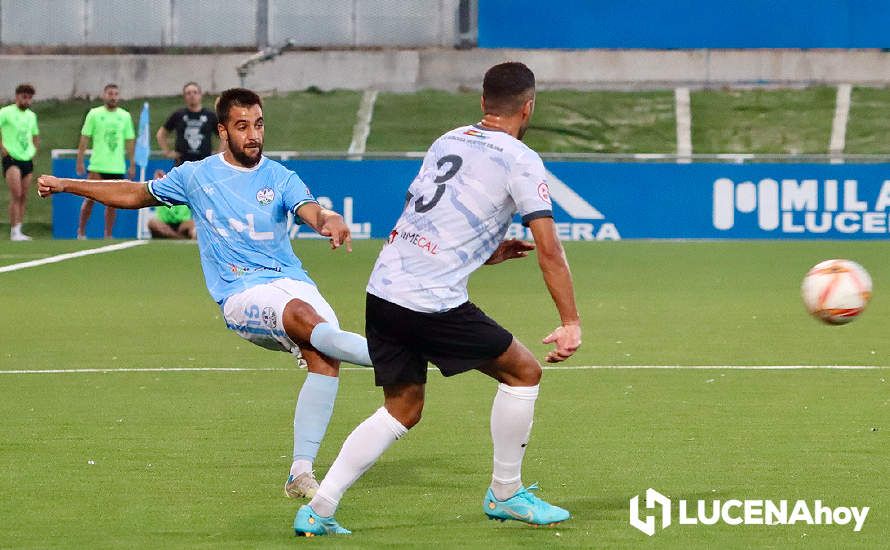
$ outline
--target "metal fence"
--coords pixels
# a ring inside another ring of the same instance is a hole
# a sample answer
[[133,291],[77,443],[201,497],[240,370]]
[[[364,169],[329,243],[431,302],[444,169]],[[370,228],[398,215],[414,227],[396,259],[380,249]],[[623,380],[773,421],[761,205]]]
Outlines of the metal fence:
[[263,47],[290,39],[295,47],[448,47],[462,45],[475,38],[475,30],[468,27],[475,22],[475,0],[70,0],[0,0],[0,46],[79,47],[104,46],[163,47]]

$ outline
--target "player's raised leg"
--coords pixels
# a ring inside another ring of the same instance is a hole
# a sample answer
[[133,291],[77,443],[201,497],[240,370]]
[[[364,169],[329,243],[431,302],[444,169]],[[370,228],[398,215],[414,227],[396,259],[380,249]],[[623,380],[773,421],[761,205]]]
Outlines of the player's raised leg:
[[294,413],[294,437],[293,460],[285,486],[285,494],[290,497],[312,497],[318,485],[312,470],[313,464],[331,417],[338,390],[340,357],[334,355],[338,350],[321,351],[312,344],[314,330],[321,325],[329,326],[331,332],[345,334],[364,345],[367,357],[367,346],[361,336],[340,330],[336,314],[311,281],[282,278],[265,284],[257,285],[228,297],[223,306],[223,313],[228,327],[245,339],[257,345],[268,349],[293,353],[305,359],[309,372],[300,390]]
[[483,511],[489,518],[502,521],[516,520],[535,525],[548,525],[567,520],[570,516],[568,511],[548,503],[532,493],[538,486],[524,487],[521,480],[521,468],[530,435],[542,370],[536,359],[526,347],[514,339],[507,350],[490,364],[478,370],[498,380],[499,384],[491,411],[491,433],[493,444],[493,467],[492,482],[483,501]]
[[358,334],[341,330],[337,324],[330,322],[316,311],[311,302],[295,299],[288,303],[285,309],[283,322],[285,330],[294,342],[305,345],[309,345],[332,358],[363,366],[370,366],[371,362],[366,339]]

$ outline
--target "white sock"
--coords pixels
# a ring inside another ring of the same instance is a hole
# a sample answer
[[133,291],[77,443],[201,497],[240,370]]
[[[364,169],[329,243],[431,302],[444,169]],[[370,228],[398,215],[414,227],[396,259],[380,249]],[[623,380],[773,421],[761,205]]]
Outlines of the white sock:
[[293,461],[290,471],[290,474],[295,477],[303,473],[310,472],[312,471],[313,462],[308,460],[302,459],[298,459]]
[[316,494],[309,504],[316,513],[323,517],[329,517],[333,515],[344,493],[364,472],[368,470],[393,442],[405,435],[409,431],[382,406],[373,414],[352,431],[344,443],[336,459],[322,482]]
[[529,438],[533,420],[534,406],[539,390],[539,386],[521,387],[508,386],[501,383],[493,403],[491,415],[491,432],[494,450],[492,483],[491,487],[496,499],[505,500],[514,495],[521,486],[521,466]]
[[12,235],[16,236],[21,234],[21,230],[22,224],[20,223],[11,226],[11,235]]

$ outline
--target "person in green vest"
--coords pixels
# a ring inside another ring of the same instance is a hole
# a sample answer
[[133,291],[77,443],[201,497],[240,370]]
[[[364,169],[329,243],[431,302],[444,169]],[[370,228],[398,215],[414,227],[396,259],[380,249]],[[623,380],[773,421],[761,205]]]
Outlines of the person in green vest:
[[[103,91],[104,105],[91,109],[87,114],[81,132],[77,156],[76,169],[78,176],[87,173],[84,163],[84,157],[88,144],[92,140],[92,151],[89,162],[87,180],[124,180],[126,175],[130,180],[135,179],[135,164],[134,159],[135,131],[132,119],[129,112],[118,106],[119,98],[119,87],[115,84],[107,84]],[[86,239],[86,225],[92,212],[94,200],[85,199],[81,209],[77,234],[78,239]],[[104,235],[106,239],[111,238],[116,213],[114,208],[106,207]],[[129,157],[129,167],[125,160]]]
[[32,180],[33,160],[40,143],[36,114],[29,108],[36,89],[30,84],[19,84],[15,90],[15,103],[0,109],[0,152],[3,173],[10,190],[9,214],[10,224],[10,241],[28,241],[32,239],[22,232],[22,228],[28,189]]
[[[153,238],[186,239],[196,239],[196,227],[188,205],[175,205],[173,206],[158,206],[155,210],[155,216],[148,221],[148,226]],[[157,180],[165,176],[165,172],[159,169],[154,172],[153,179]]]

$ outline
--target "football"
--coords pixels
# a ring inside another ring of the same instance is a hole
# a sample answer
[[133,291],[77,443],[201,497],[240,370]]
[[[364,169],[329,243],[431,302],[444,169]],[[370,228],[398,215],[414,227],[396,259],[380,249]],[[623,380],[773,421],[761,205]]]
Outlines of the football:
[[834,259],[821,262],[810,269],[804,278],[801,289],[803,300],[809,313],[826,323],[835,325],[848,323],[860,315],[870,300],[872,292],[872,281],[866,270],[855,262],[843,259]]

